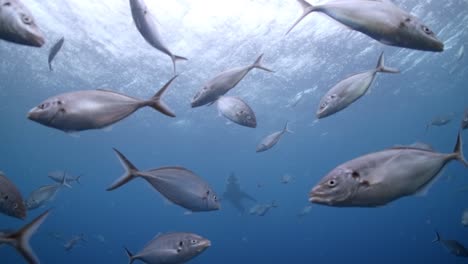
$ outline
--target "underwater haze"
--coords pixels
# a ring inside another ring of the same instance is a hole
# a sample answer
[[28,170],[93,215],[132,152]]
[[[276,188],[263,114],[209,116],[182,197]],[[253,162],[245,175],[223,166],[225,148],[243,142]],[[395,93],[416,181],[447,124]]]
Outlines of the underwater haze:
[[[136,254],[158,233],[177,232],[193,232],[211,240],[211,246],[189,263],[466,263],[466,258],[454,256],[439,243],[432,243],[437,230],[443,239],[453,239],[468,247],[468,229],[461,224],[462,213],[468,206],[468,170],[458,161],[449,162],[427,193],[404,197],[384,206],[367,208],[341,208],[308,203],[309,192],[329,171],[346,161],[393,146],[425,142],[441,153],[452,153],[463,114],[468,104],[468,57],[462,53],[468,39],[468,1],[394,0],[398,6],[416,16],[433,30],[445,46],[444,52],[427,52],[384,45],[363,34],[352,30],[323,14],[311,13],[287,35],[284,34],[303,11],[295,0],[146,0],[149,9],[155,17],[163,40],[173,53],[186,57],[188,61],[177,61],[177,77],[162,98],[177,116],[172,118],[146,107],[105,129],[68,133],[28,120],[27,112],[49,97],[78,90],[106,89],[143,99],[151,98],[174,74],[170,58],[149,45],[138,31],[132,19],[129,2],[125,0],[91,0],[45,1],[23,0],[47,39],[42,48],[27,47],[0,40],[0,169],[19,189],[25,199],[37,187],[53,183],[47,175],[52,171],[60,170],[82,178],[70,188],[62,188],[53,200],[43,207],[29,211],[25,221],[0,214],[0,229],[18,229],[48,208],[52,208],[50,215],[31,240],[32,247],[42,263],[128,263],[124,247]],[[138,169],[144,170],[166,166],[184,166],[206,180],[221,198],[221,210],[192,213],[168,201],[140,177],[113,191],[105,191],[125,171],[111,148],[119,149]],[[228,95],[242,97],[255,112],[257,128],[242,127],[228,120],[219,113],[216,104],[194,108],[189,103],[203,84],[224,70],[252,64],[263,52],[262,65],[275,71],[270,73],[254,68]],[[315,116],[321,97],[338,82],[353,74],[375,68],[380,53],[385,52],[385,65],[401,70],[399,74],[379,74],[366,95],[342,111],[319,121]],[[248,214],[255,202],[245,200],[246,212],[242,214],[223,197],[227,179],[232,173],[236,176],[242,189],[263,205],[274,201],[278,205],[262,216]],[[276,145],[268,151],[256,153],[256,146],[265,136],[282,129],[287,120],[293,133],[286,133]],[[13,247],[1,246],[0,264],[25,263]],[[66,41],[52,63],[54,70],[50,72],[47,62],[49,50],[63,35]],[[68,252],[63,246],[73,236],[84,234],[85,240]],[[437,116],[451,116],[452,121],[443,126],[426,126]],[[286,173],[295,179],[285,185],[280,180]],[[306,216],[297,216],[308,204],[312,208]],[[461,136],[468,142],[468,129]]]

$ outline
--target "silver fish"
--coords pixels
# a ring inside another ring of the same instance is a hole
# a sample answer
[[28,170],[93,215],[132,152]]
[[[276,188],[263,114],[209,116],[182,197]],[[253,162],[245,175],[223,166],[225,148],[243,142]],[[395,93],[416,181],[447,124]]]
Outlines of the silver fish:
[[57,54],[61,49],[63,45],[64,41],[64,37],[62,37],[53,45],[49,52],[48,59],[49,70],[52,71],[53,71],[52,65],[51,63]]
[[253,197],[245,192],[241,190],[240,185],[237,178],[234,174],[235,173],[231,173],[227,180],[225,191],[223,194],[223,199],[224,199],[230,202],[239,212],[243,214],[245,212],[245,208],[242,202],[244,200],[249,200],[253,202],[254,202],[258,201]]
[[461,129],[468,129],[468,108],[466,109],[465,109],[461,124]]
[[239,83],[252,69],[256,68],[264,70],[264,71],[273,72],[273,71],[265,67],[261,64],[263,55],[262,53],[253,64],[247,66],[235,68],[225,71],[219,74],[215,77],[204,84],[203,88],[196,93],[191,102],[191,108],[197,107],[211,103],[215,101],[221,96],[225,94]]
[[431,126],[443,126],[451,122],[452,120],[452,115],[448,115],[446,116],[438,116],[433,118],[426,126],[426,132],[428,131]]
[[468,249],[464,247],[461,243],[455,240],[445,240],[441,238],[439,233],[437,231],[436,234],[436,238],[431,242],[439,242],[445,246],[450,252],[452,254],[459,257],[468,257]]
[[446,154],[419,148],[409,147],[399,147],[368,154],[357,158],[340,165],[327,174],[311,191],[309,195],[309,202],[333,206],[350,207],[348,206],[369,207],[381,206],[400,198],[426,191],[439,173],[450,160],[457,160],[468,166],[463,156],[461,135],[459,132],[453,153]]
[[468,227],[468,209],[465,209],[463,212],[461,222],[463,226]]
[[61,183],[64,176],[65,176],[65,180],[68,186],[75,182],[79,184],[81,184],[80,180],[81,176],[82,175],[77,176],[73,176],[64,171],[51,171],[53,172],[49,172],[48,177],[54,181],[60,183]]
[[218,110],[222,113],[223,116],[236,123],[243,126],[254,128],[257,126],[256,117],[254,112],[240,97],[221,96],[217,101]]
[[81,235],[74,236],[65,243],[64,246],[65,251],[71,251],[79,242],[84,241],[82,242],[86,242],[88,241],[84,238],[84,234],[79,234]]
[[67,132],[81,131],[91,129],[97,129],[105,127],[117,122],[125,118],[142,107],[148,106],[170,117],[175,117],[175,115],[161,99],[163,94],[177,76],[173,76],[150,100],[141,100],[115,92],[104,90],[88,90],[66,93],[51,97],[29,111],[28,118],[43,125],[61,130]]
[[185,263],[199,255],[211,246],[211,242],[207,239],[193,233],[175,232],[159,235],[158,235],[149,242],[147,244],[141,251],[135,254],[131,253],[126,247],[125,249],[129,260],[129,264],[131,264],[137,259],[149,264],[174,264]]
[[275,132],[269,135],[262,139],[260,143],[258,144],[256,148],[256,152],[262,152],[267,150],[273,147],[280,139],[283,134],[287,132],[292,133],[294,133],[288,129],[288,123],[287,121],[283,129],[283,130]]
[[42,224],[48,216],[49,212],[50,211],[46,211],[36,218],[34,220],[17,231],[12,233],[4,233],[0,232],[0,246],[4,244],[10,245],[16,249],[24,258],[29,264],[39,264],[40,262],[30,246],[30,240],[32,236]]
[[43,186],[33,191],[25,201],[25,205],[28,210],[32,210],[38,208],[42,206],[53,199],[61,187],[65,186],[69,188],[71,188],[71,186],[67,184],[65,176],[64,176],[61,183],[59,184],[54,184]]
[[20,0],[0,0],[0,39],[15,43],[29,46],[40,47],[46,42],[43,35],[36,23],[30,11],[24,6]]
[[27,211],[21,194],[17,188],[14,183],[9,180],[4,173],[0,171],[0,213],[1,213],[17,218],[22,219],[26,219]]
[[382,52],[379,58],[378,63],[376,68],[371,70],[353,75],[341,81],[329,90],[321,99],[316,115],[319,119],[329,116],[346,108],[365,94],[373,82],[378,72],[391,73],[399,73],[399,70],[386,67],[384,64],[384,54]]
[[193,212],[219,210],[220,204],[217,195],[207,183],[203,179],[192,172],[182,167],[163,167],[146,171],[140,171],[121,153],[117,149],[113,149],[126,171],[123,176],[115,181],[106,191],[114,190],[121,186],[138,177],[142,177],[167,199],[176,204]]
[[278,205],[275,200],[268,204],[260,204],[256,205],[250,209],[249,214],[252,215],[261,216],[265,216],[268,211],[273,208],[277,208],[278,206]]
[[294,181],[294,176],[287,174],[285,174],[281,177],[280,182],[283,184],[287,184],[293,181]]
[[312,206],[310,205],[306,205],[308,206],[305,206],[297,216],[301,218],[302,217],[306,216],[307,215],[311,212]]
[[137,28],[140,33],[149,44],[160,51],[166,54],[171,58],[173,65],[173,69],[174,75],[176,72],[176,60],[187,60],[187,58],[180,56],[174,55],[167,47],[163,42],[158,29],[154,20],[153,15],[149,11],[144,1],[142,0],[130,0],[130,4],[132,16],[135,24]]
[[303,9],[303,14],[295,22],[287,32],[288,34],[304,17],[313,12],[321,12],[352,29],[360,32],[384,44],[389,45],[419,50],[440,52],[444,50],[444,45],[437,37],[432,30],[420,22],[418,18],[399,8],[389,0],[339,0],[317,5],[312,5],[304,0],[297,0]]

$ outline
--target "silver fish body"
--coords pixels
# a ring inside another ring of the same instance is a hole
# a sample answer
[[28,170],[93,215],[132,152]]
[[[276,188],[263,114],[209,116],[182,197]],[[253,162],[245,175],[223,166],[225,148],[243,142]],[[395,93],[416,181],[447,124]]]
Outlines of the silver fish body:
[[174,117],[175,115],[164,103],[160,98],[170,84],[177,76],[175,76],[168,82],[149,100],[141,100],[115,92],[104,90],[86,90],[66,93],[51,97],[29,111],[28,118],[43,125],[61,130],[67,132],[81,131],[85,130],[102,128],[115,123],[123,119],[142,107],[148,106],[168,116]]
[[247,103],[245,103],[240,97],[221,96],[217,101],[218,110],[228,119],[240,125],[253,128],[257,127],[256,117],[254,112]]
[[422,23],[414,16],[399,8],[389,0],[339,0],[317,5],[312,5],[303,0],[298,0],[303,9],[303,14],[293,25],[288,31],[288,34],[304,17],[313,12],[321,12],[352,29],[360,32],[384,44],[389,45],[419,50],[440,52],[444,50],[444,45],[437,37],[432,30]]
[[249,213],[252,215],[260,216],[264,216],[268,213],[270,209],[275,208],[279,207],[278,206],[275,201],[270,202],[272,203],[266,204],[260,204],[256,205],[250,209]]
[[386,67],[384,63],[384,56],[382,52],[381,54],[376,68],[371,70],[353,75],[341,81],[329,90],[320,100],[319,107],[316,113],[317,118],[323,118],[336,113],[346,108],[365,94],[373,82],[378,72],[393,73],[398,73],[398,70]]
[[262,139],[260,143],[257,145],[256,150],[257,154],[259,152],[263,152],[270,149],[271,148],[278,143],[281,138],[283,134],[287,132],[291,133],[293,132],[288,129],[288,123],[286,123],[286,124],[283,129],[283,130],[275,132],[269,135]]
[[62,37],[53,45],[49,52],[48,59],[49,70],[52,71],[53,71],[52,64],[51,64],[53,60],[57,54],[61,49],[63,45],[64,41],[64,37]]
[[438,242],[442,244],[450,253],[458,257],[468,257],[468,249],[464,247],[461,243],[455,240],[446,240],[441,238],[439,233],[437,231],[436,233],[436,238],[431,242]]
[[369,207],[382,206],[402,197],[426,191],[444,166],[451,160],[458,160],[468,167],[468,163],[463,159],[461,137],[459,133],[454,153],[447,154],[435,152],[430,150],[411,147],[398,147],[364,155],[340,165],[327,174],[309,193],[309,202],[332,206],[347,207],[351,206],[360,207]]
[[77,176],[73,176],[64,171],[51,171],[53,172],[49,172],[48,177],[54,181],[58,183],[61,183],[62,181],[64,176],[65,176],[65,180],[67,185],[70,185],[75,182],[77,183],[81,183],[80,182],[81,175]]
[[196,93],[191,102],[191,108],[202,106],[211,103],[215,101],[221,96],[225,94],[236,86],[252,69],[256,68],[271,72],[273,71],[261,65],[263,54],[261,54],[254,63],[254,64],[242,67],[234,68],[223,72],[219,74],[204,84],[203,88]]
[[249,200],[256,203],[256,199],[247,193],[242,190],[241,191],[240,185],[236,176],[233,173],[228,177],[224,193],[223,194],[223,199],[229,201],[242,215],[245,211],[245,207],[242,201],[245,200]]
[[36,209],[46,204],[46,203],[50,201],[54,198],[61,186],[60,184],[51,184],[53,185],[49,185],[43,186],[33,191],[26,200],[25,203],[27,209],[30,210]]
[[115,189],[140,176],[149,183],[159,192],[170,201],[182,207],[194,212],[220,210],[220,205],[219,200],[217,195],[209,185],[200,177],[191,171],[181,167],[163,167],[146,171],[138,171],[134,165],[121,153],[117,149],[113,149],[126,170],[125,174],[114,182],[107,190],[110,191]]
[[310,205],[305,206],[300,212],[299,212],[297,216],[301,218],[302,217],[306,216],[307,215],[311,212],[312,206]]
[[84,238],[84,234],[79,234],[81,235],[74,236],[65,243],[64,246],[65,251],[70,251],[81,241],[86,242],[86,239]]
[[172,61],[173,65],[173,70],[175,74],[176,71],[176,60],[187,60],[187,58],[180,56],[174,55],[163,42],[158,29],[155,22],[144,1],[145,0],[130,0],[130,4],[132,16],[135,24],[138,30],[145,40],[152,46],[170,57]]
[[211,242],[207,239],[193,233],[177,232],[169,233],[158,235],[149,242],[146,245],[140,252],[133,254],[126,248],[125,248],[130,264],[136,260],[140,260],[148,264],[174,264],[185,263],[199,255],[211,246]]
[[20,0],[0,0],[0,39],[1,39],[18,44],[37,47],[41,47],[45,42],[44,36],[35,22],[35,20],[31,13]]
[[22,196],[20,192],[14,184],[5,176],[3,172],[0,172],[0,213],[1,213],[17,218],[22,219],[26,219],[27,212]]

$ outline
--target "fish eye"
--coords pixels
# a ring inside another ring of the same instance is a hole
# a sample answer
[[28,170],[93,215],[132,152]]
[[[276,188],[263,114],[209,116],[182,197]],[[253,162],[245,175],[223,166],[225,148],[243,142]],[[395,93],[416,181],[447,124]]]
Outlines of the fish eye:
[[197,242],[197,240],[191,240],[192,245],[193,244],[196,244]]
[[179,247],[182,247],[183,245],[183,241],[180,241],[179,243]]
[[8,200],[9,196],[7,195],[5,195],[4,198],[4,200]]
[[17,209],[19,205],[16,203],[13,204],[13,209]]
[[25,14],[23,14],[22,13],[21,18],[23,22],[24,23],[30,25],[31,25],[33,21],[31,17]]
[[214,194],[213,198],[216,202],[217,200],[217,196],[215,195]]
[[331,99],[333,99],[337,97],[337,95],[335,94],[333,94],[328,97]]
[[426,26],[422,25],[421,27],[424,32],[429,35],[431,35],[434,33]]
[[327,184],[330,188],[331,188],[335,187],[337,183],[336,180],[332,179],[328,181]]
[[38,108],[43,110],[44,109],[48,107],[49,105],[49,103],[43,103],[39,105]]

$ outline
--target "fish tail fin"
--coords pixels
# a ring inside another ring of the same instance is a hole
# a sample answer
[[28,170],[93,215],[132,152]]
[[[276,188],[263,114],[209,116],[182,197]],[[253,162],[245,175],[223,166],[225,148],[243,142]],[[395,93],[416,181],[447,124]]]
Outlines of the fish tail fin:
[[173,111],[164,103],[161,98],[164,93],[169,87],[170,85],[173,81],[178,75],[176,75],[170,79],[151,99],[146,102],[146,105],[151,107],[156,110],[166,115],[171,117],[175,117],[175,115]]
[[189,60],[185,57],[176,55],[171,55],[171,59],[173,64],[173,71],[175,75],[176,73],[176,62],[182,60]]
[[81,185],[81,183],[80,179],[82,175],[77,176],[74,180],[76,180],[74,181]]
[[295,132],[291,130],[289,128],[289,121],[287,121],[283,129],[284,132],[293,133]]
[[384,52],[383,51],[379,57],[378,63],[376,69],[377,72],[392,73],[400,73],[400,71],[398,69],[394,68],[386,67],[385,64]]
[[272,70],[267,68],[262,65],[262,59],[264,54],[262,53],[256,60],[252,66],[254,68],[262,69],[263,70],[269,72],[275,72]]
[[456,144],[454,150],[454,154],[456,159],[460,161],[465,167],[468,167],[468,163],[465,158],[463,154],[463,144],[461,136],[461,131],[459,131],[458,134]]
[[436,230],[435,232],[436,236],[432,241],[432,243],[439,242],[441,239],[439,234]]
[[114,148],[113,149],[122,165],[125,169],[125,170],[124,174],[113,183],[110,187],[105,190],[110,191],[111,191],[116,189],[124,185],[135,178],[138,177],[138,170],[121,152]]
[[50,211],[51,210],[47,210],[28,224],[23,227],[18,231],[10,235],[8,238],[12,240],[12,244],[27,261],[29,263],[39,263],[39,260],[32,249],[30,245],[30,240],[32,236],[46,219]]
[[303,13],[294,23],[289,29],[286,33],[285,35],[289,34],[296,25],[309,14],[317,9],[315,7],[304,0],[297,0],[303,9]]
[[61,184],[60,186],[62,187],[66,187],[72,189],[72,186],[67,183],[66,176],[66,172],[64,172],[62,177]]
[[125,247],[124,248],[124,249],[129,259],[129,264],[132,264],[134,261],[135,260],[134,257],[133,253]]

